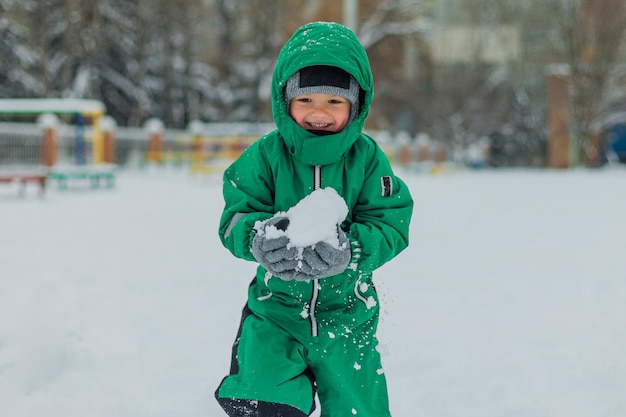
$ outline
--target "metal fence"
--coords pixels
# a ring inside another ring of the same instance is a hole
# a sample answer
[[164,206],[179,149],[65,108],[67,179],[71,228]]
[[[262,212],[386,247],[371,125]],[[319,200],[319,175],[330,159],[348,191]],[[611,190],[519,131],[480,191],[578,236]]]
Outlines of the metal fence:
[[[226,166],[225,162],[235,160],[247,146],[257,139],[275,128],[273,124],[253,123],[213,123],[197,125],[188,130],[176,130],[166,129],[160,132],[160,147],[156,156],[151,144],[151,133],[149,129],[117,127],[114,131],[115,164],[121,168],[139,167],[147,163],[153,163],[190,166],[194,172],[212,172]],[[22,123],[0,122],[0,169],[8,169],[28,167],[41,167],[43,162],[43,143],[44,127],[36,123]],[[56,139],[56,165],[61,166],[88,164],[93,163],[92,126],[78,127],[73,125],[61,124],[55,127]],[[404,159],[397,156],[402,154],[400,143],[409,146],[409,140],[393,139],[387,132],[381,131],[368,132],[377,142],[393,163],[406,165],[416,161],[423,163],[422,159],[436,161],[437,157],[431,155],[425,158],[421,158],[415,146],[405,150],[411,154]],[[78,137],[85,138],[79,141]]]
[[[223,148],[237,142],[239,151],[259,137],[273,129],[273,125],[263,124],[214,124],[203,126],[202,131],[170,130],[166,129],[161,132],[162,145],[160,162],[189,163],[197,162],[199,146],[203,147],[202,152],[204,158],[223,154]],[[0,123],[0,167],[39,166],[42,162],[42,142],[43,128],[35,123],[5,123]],[[121,167],[138,166],[147,160],[151,132],[141,128],[117,128],[114,133],[115,141],[115,163]],[[92,128],[88,126],[83,133],[86,140],[82,145],[77,141],[78,133],[75,126],[62,124],[55,129],[56,135],[57,165],[74,165],[77,160],[77,150],[83,151],[80,146],[83,146],[87,163],[92,162]],[[198,145],[198,136],[202,136],[202,143]]]
[[0,123],[0,166],[25,165],[37,165],[41,163],[42,159],[42,130],[35,124],[9,123]]

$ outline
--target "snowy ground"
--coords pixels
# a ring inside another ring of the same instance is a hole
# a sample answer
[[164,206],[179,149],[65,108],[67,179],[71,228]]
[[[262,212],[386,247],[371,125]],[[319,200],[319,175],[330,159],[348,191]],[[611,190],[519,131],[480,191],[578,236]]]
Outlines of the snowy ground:
[[[626,169],[590,171],[525,171],[458,173],[435,176],[405,174],[416,202],[410,248],[376,274],[383,308],[380,335],[394,416],[444,417],[626,417]],[[185,171],[122,172],[115,190],[61,192],[53,189],[41,200],[34,190],[23,199],[9,186],[0,186],[0,417],[222,417],[212,393],[228,369],[230,350],[254,264],[234,259],[219,243],[216,230],[222,204],[219,179],[190,179]]]

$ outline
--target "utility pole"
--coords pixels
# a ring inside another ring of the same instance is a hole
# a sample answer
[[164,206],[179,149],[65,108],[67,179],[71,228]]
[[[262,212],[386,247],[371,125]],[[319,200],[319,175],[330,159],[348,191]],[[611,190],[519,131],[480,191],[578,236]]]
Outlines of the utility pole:
[[358,12],[359,7],[358,6],[358,0],[343,0],[343,15],[344,25],[351,29],[353,32],[357,33],[358,27],[358,21],[359,23],[358,17],[359,13]]

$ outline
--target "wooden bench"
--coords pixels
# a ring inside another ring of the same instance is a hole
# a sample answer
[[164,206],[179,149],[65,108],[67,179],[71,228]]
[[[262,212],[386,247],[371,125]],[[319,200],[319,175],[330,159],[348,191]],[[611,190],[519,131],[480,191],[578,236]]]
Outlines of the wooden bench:
[[0,183],[14,183],[19,184],[20,188],[19,192],[21,196],[25,196],[25,190],[27,183],[34,183],[39,185],[40,191],[40,195],[44,195],[46,186],[47,175],[42,173],[33,173],[11,172],[0,172]]

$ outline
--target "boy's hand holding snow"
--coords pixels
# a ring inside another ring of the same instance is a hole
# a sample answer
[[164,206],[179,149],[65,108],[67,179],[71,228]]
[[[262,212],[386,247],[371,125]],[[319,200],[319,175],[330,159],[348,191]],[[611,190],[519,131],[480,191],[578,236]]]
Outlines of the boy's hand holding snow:
[[338,243],[337,247],[324,241],[319,242],[303,249],[301,256],[302,260],[298,265],[298,269],[307,275],[311,278],[323,278],[328,277],[342,273],[349,264],[351,257],[350,243],[344,232],[337,225],[337,231]]
[[294,247],[289,247],[289,239],[285,232],[290,220],[286,217],[274,217],[260,224],[253,240],[251,250],[254,257],[265,269],[273,275],[286,280],[294,279],[295,269],[298,264],[297,255],[297,249]]

